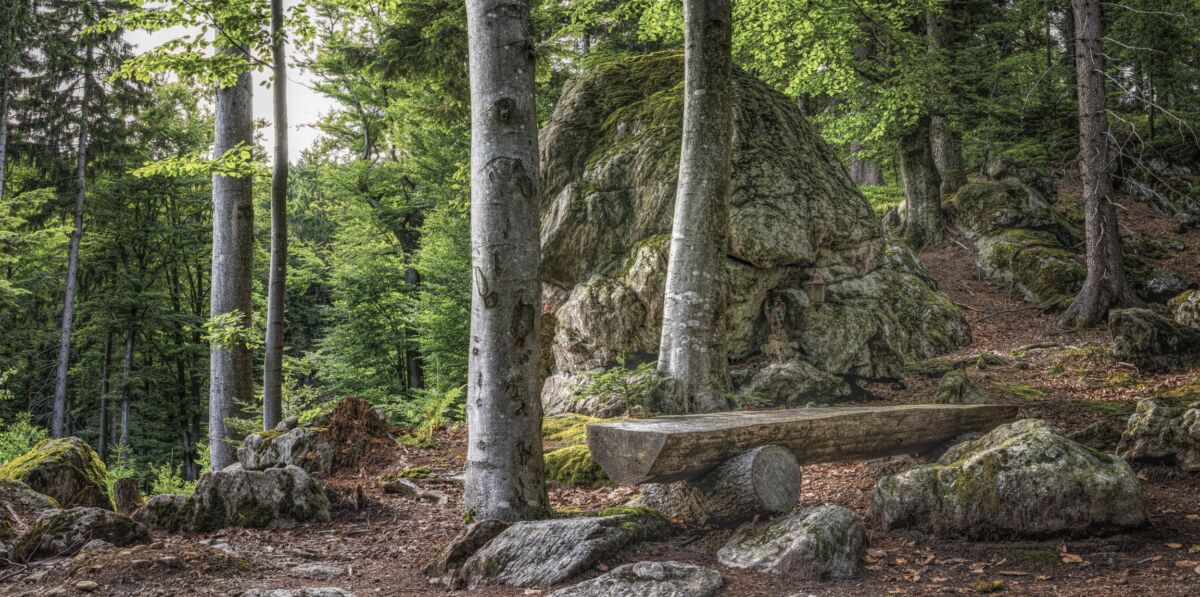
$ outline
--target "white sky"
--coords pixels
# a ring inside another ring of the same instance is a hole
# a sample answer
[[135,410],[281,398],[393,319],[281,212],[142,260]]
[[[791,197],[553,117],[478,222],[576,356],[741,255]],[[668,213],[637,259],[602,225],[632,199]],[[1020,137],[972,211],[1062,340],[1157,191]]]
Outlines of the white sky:
[[[301,70],[295,65],[296,59],[290,59],[288,65],[288,81],[289,153],[292,163],[296,162],[303,151],[312,145],[319,135],[319,131],[313,127],[323,113],[328,112],[333,106],[333,101],[305,86],[313,81],[310,73]],[[268,125],[260,131],[266,140],[264,144],[269,158],[273,153],[273,122],[272,91],[258,84],[269,76],[269,72],[254,73],[254,118],[267,121]],[[142,31],[126,32],[126,38],[140,52],[150,49],[182,33],[183,28],[173,28],[152,34]],[[289,8],[297,4],[299,0],[285,0],[285,6]]]

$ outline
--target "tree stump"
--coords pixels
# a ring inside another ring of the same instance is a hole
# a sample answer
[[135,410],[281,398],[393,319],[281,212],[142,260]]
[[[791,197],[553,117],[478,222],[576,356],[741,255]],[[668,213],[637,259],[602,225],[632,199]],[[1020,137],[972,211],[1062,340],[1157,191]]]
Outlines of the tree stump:
[[801,482],[799,466],[795,458],[787,449],[773,445],[757,447],[727,460],[698,480],[659,484],[643,484],[642,505],[656,509],[690,524],[730,527],[759,515],[777,514],[792,511],[798,499]]
[[128,477],[118,479],[114,482],[113,489],[113,497],[117,511],[123,514],[130,515],[135,511],[145,505],[145,501],[143,497],[136,479]]

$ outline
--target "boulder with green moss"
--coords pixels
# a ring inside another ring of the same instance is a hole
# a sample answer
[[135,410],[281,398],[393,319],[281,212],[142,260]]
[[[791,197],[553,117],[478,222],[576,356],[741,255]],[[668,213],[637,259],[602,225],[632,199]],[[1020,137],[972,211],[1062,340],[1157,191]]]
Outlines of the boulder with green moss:
[[1183,406],[1173,406],[1159,399],[1140,400],[1122,435],[1118,450],[1122,457],[1132,460],[1138,460],[1175,463],[1184,471],[1200,471],[1200,403]]
[[574,486],[591,487],[611,483],[604,471],[594,460],[586,444],[560,448],[547,452],[544,456],[546,474],[547,480]]
[[211,472],[202,478],[191,496],[156,496],[134,514],[136,519],[163,531],[207,532],[229,527],[284,529],[293,527],[302,522],[329,520],[329,501],[323,489],[301,468],[292,465],[280,468],[271,468],[261,471],[240,470]]
[[11,479],[21,481],[34,490],[54,498],[62,507],[69,508],[77,506],[102,508],[112,510],[113,506],[106,479],[107,473],[106,467],[97,454],[84,440],[74,437],[43,440],[28,452],[0,467],[0,479]]
[[717,553],[719,563],[732,568],[745,568],[795,579],[850,578],[856,573],[859,558],[866,543],[865,528],[860,517],[848,509],[833,505],[824,505],[808,508],[773,520],[743,525]]
[[1168,306],[1175,321],[1180,324],[1195,329],[1200,330],[1200,291],[1194,290],[1189,290],[1181,293],[1173,298],[1168,302]]
[[40,518],[52,515],[60,511],[62,507],[52,498],[35,491],[22,482],[10,479],[0,479],[0,553],[7,552],[9,543],[19,535],[29,528]]
[[105,509],[89,507],[74,507],[51,515],[38,521],[16,541],[10,549],[10,560],[24,561],[43,556],[73,555],[91,540],[103,540],[115,546],[125,546],[149,542],[150,534],[146,527],[127,516]]
[[663,562],[647,561],[619,566],[598,577],[552,593],[552,597],[711,597],[724,585],[724,579],[720,573],[711,569],[683,562],[669,561]]
[[916,529],[938,535],[978,538],[1032,538],[1059,535],[1076,536],[1117,532],[1138,528],[1148,523],[1146,506],[1136,473],[1123,459],[1104,454],[1063,437],[1041,420],[1025,419],[998,428],[979,438],[950,448],[935,464],[923,466],[878,480],[871,501],[872,515],[884,529]]
[[309,473],[324,476],[329,474],[332,467],[333,451],[330,443],[320,431],[309,427],[298,427],[284,432],[272,431],[257,432],[246,437],[242,447],[237,450],[238,460],[244,470],[264,470],[276,467],[297,466]]
[[455,576],[468,590],[490,585],[504,585],[524,587],[558,584],[589,569],[602,558],[614,555],[635,541],[664,536],[672,527],[664,516],[653,511],[630,509],[618,514],[600,516],[517,522],[506,528],[465,560],[459,573]]
[[1200,330],[1182,325],[1164,314],[1149,308],[1116,309],[1109,313],[1109,325],[1114,344],[1114,355],[1118,360],[1131,363],[1141,369],[1149,371],[1165,371],[1185,366],[1200,360]]
[[[771,338],[799,347],[796,357],[813,366],[817,380],[899,377],[904,362],[933,356],[970,342],[968,326],[953,304],[913,267],[911,256],[890,253],[877,216],[849,178],[844,166],[791,100],[745,72],[734,70],[734,140],[726,272],[728,354],[734,366],[760,361]],[[609,416],[623,414],[574,397],[591,381],[584,372],[609,369],[627,357],[654,358],[659,346],[663,295],[677,178],[683,93],[681,53],[665,52],[616,60],[589,69],[568,83],[541,135],[541,229],[546,335],[551,338],[545,365],[549,375],[541,393],[548,412],[574,411]],[[813,305],[804,287],[816,274],[827,284],[826,301]]]
[[941,404],[987,404],[993,402],[990,397],[981,390],[970,378],[964,369],[954,369],[945,374],[935,389],[933,402]]

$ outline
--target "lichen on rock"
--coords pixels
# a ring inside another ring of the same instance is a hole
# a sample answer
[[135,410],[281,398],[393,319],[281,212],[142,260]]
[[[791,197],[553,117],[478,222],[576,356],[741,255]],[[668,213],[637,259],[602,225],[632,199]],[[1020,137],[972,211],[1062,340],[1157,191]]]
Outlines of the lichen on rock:
[[110,510],[114,508],[106,480],[107,472],[104,464],[94,450],[84,440],[74,437],[42,440],[30,451],[14,459],[0,468],[0,479],[12,479],[21,481],[34,490],[54,498],[64,508],[79,506],[103,508]]
[[26,561],[39,556],[54,556],[74,554],[90,541],[99,539],[116,546],[126,546],[150,541],[150,534],[146,527],[127,516],[105,509],[90,507],[73,507],[41,519],[20,537],[10,549],[10,558],[16,561]]
[[1103,534],[1141,527],[1147,522],[1146,506],[1136,474],[1124,460],[1094,450],[1063,437],[1041,420],[1028,419],[1001,426],[976,440],[953,446],[933,465],[923,466],[878,480],[871,502],[872,515],[885,529],[914,528],[935,534],[981,538]]
[[[821,377],[898,377],[904,362],[943,353],[969,341],[968,324],[909,257],[890,249],[871,207],[850,180],[842,164],[790,100],[743,71],[734,70],[734,140],[726,276],[728,353],[734,364],[760,362],[773,331],[767,305],[782,304],[783,345],[797,345],[795,357],[814,367]],[[583,372],[609,369],[626,357],[652,360],[658,349],[664,284],[677,177],[682,107],[682,55],[675,51],[620,59],[591,68],[569,82],[541,136],[542,273],[546,293],[547,378],[541,394],[548,413],[572,411],[611,416],[622,414],[590,401],[572,400],[589,380]],[[827,301],[812,305],[803,287],[816,273],[827,283]],[[836,334],[819,329],[825,323],[837,324],[848,333]]]
[[676,561],[658,562],[649,561],[622,565],[594,579],[551,593],[552,597],[709,597],[715,594],[725,584],[722,575],[717,571],[697,565]]
[[727,567],[746,568],[796,579],[850,578],[856,573],[858,561],[866,542],[866,535],[863,523],[857,514],[841,506],[824,505],[809,508],[767,522],[747,524],[740,528],[717,554],[718,561]]
[[933,402],[943,404],[987,404],[992,402],[991,398],[980,389],[970,378],[964,369],[954,369],[945,374],[935,389]]
[[1122,457],[1132,460],[1163,461],[1176,463],[1183,471],[1200,471],[1200,402],[1182,406],[1174,406],[1157,399],[1146,399],[1138,402],[1135,411],[1130,417],[1126,428],[1122,434],[1118,450]]
[[1114,356],[1119,360],[1131,363],[1142,369],[1150,371],[1164,371],[1190,364],[1200,359],[1200,330],[1182,325],[1169,317],[1151,308],[1113,309],[1109,314],[1110,329],[1114,342]]
[[238,460],[244,470],[264,470],[269,468],[293,465],[300,467],[310,474],[327,475],[331,472],[333,455],[332,447],[321,431],[308,427],[299,427],[283,432],[259,432],[247,436],[243,444],[237,451]]

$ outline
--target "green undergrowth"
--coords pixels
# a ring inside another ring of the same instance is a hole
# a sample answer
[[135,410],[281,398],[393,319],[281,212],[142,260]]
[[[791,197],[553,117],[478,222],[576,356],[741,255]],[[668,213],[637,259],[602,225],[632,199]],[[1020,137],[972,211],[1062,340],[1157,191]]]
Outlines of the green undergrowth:
[[995,382],[993,385],[996,389],[1009,395],[1027,400],[1037,400],[1046,396],[1045,391],[1026,384],[1001,382]]

